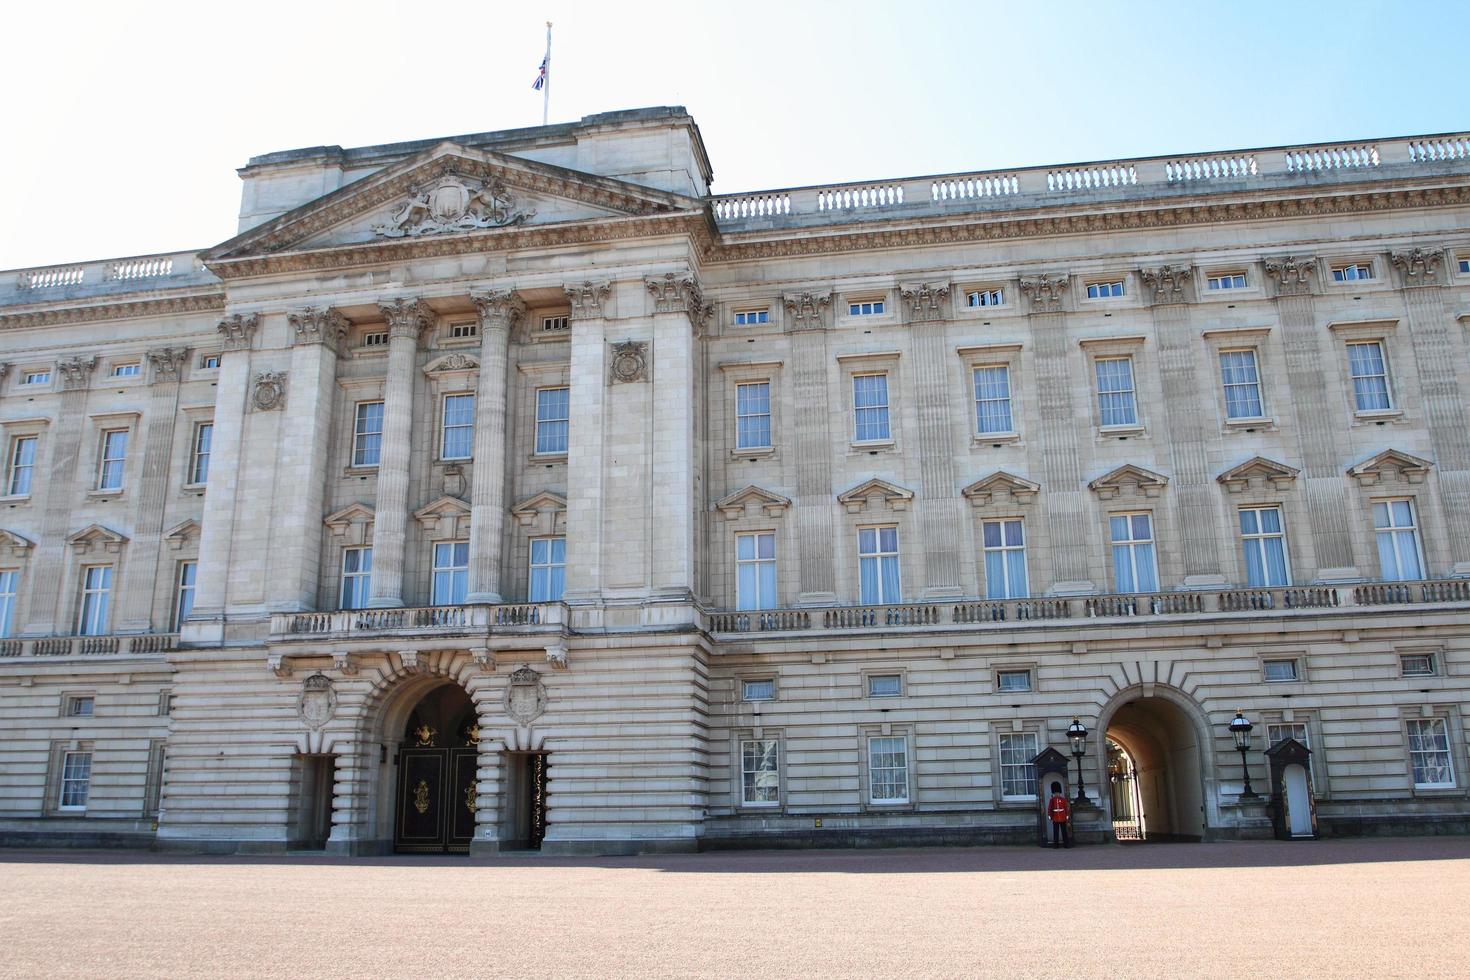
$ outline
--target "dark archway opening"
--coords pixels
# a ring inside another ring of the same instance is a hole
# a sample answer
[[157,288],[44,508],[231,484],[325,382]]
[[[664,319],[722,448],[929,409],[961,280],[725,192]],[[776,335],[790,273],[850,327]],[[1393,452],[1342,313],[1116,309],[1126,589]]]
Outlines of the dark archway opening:
[[394,835],[394,849],[403,852],[467,852],[474,835],[478,808],[477,785],[480,732],[475,707],[465,691],[454,683],[438,686],[424,695],[411,712],[405,725],[396,759],[397,783]]
[[1203,840],[1205,825],[1201,748],[1196,728],[1182,708],[1165,698],[1139,698],[1120,707],[1110,719],[1106,733],[1111,799],[1116,836],[1121,840]]

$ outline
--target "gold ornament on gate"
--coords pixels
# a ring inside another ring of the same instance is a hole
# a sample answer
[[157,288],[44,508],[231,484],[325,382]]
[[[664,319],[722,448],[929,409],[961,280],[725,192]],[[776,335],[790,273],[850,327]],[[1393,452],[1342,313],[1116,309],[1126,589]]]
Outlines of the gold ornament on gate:
[[479,725],[476,723],[468,726],[464,732],[464,740],[469,745],[479,745],[481,740],[481,730]]
[[430,794],[429,787],[426,780],[421,780],[415,790],[413,804],[417,812],[422,815],[426,813],[430,805]]
[[477,785],[472,783],[466,790],[465,797],[465,806],[470,813],[476,813],[478,808],[478,802]]
[[437,730],[431,727],[425,723],[413,731],[418,740],[415,747],[433,747],[435,739],[438,733]]

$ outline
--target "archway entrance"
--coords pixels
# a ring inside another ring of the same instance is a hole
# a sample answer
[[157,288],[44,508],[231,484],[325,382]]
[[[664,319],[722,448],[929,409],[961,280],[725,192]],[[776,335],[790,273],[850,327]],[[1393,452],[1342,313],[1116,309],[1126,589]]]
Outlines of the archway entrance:
[[410,852],[467,852],[474,835],[477,808],[477,779],[480,732],[475,708],[466,692],[458,684],[448,683],[428,691],[412,709],[403,730],[396,761],[397,783],[394,834],[394,850]]
[[1119,840],[1202,840],[1205,829],[1201,750],[1197,729],[1183,709],[1166,698],[1144,696],[1121,705],[1110,718],[1106,732],[1111,799],[1115,833]]

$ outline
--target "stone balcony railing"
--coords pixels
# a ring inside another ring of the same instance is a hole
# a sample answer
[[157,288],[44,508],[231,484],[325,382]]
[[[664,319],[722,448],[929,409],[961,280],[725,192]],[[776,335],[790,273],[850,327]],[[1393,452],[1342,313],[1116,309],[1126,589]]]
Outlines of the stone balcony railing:
[[0,639],[0,658],[54,657],[157,654],[177,650],[180,636],[175,633],[162,634],[103,635],[97,636],[66,636]]
[[425,607],[343,610],[327,612],[278,613],[271,616],[270,635],[271,641],[426,636],[450,633],[486,633],[507,631],[519,633],[559,632],[565,628],[568,620],[565,604],[560,602],[545,603],[445,605]]
[[44,303],[51,301],[112,294],[166,290],[218,283],[217,278],[202,266],[195,251],[179,252],[98,260],[54,266],[36,267],[0,272],[0,307]]
[[1367,607],[1470,603],[1470,580],[1456,579],[1333,586],[1312,586],[994,600],[713,612],[708,615],[709,631],[715,634],[736,634],[811,631],[970,629],[1025,628],[1033,624],[1076,625],[1106,620],[1115,623],[1220,614],[1307,613]]

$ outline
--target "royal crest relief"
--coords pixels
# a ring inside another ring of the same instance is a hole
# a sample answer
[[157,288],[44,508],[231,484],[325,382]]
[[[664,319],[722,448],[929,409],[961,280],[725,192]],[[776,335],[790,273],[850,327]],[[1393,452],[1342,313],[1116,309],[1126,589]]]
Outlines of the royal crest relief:
[[319,672],[306,678],[303,682],[303,689],[298,701],[298,715],[306,726],[312,730],[318,730],[334,716],[337,701],[331,679]]
[[408,200],[393,212],[388,222],[371,228],[375,235],[390,238],[409,237],[504,226],[520,225],[535,215],[534,211],[516,211],[514,197],[499,180],[493,180],[486,183],[448,173],[427,186],[411,188]]
[[284,402],[287,375],[283,372],[264,372],[256,376],[252,397],[253,406],[260,411],[269,411],[281,408]]
[[528,725],[544,713],[547,701],[546,689],[542,682],[540,674],[526,664],[512,673],[505,695],[505,712],[520,725]]

